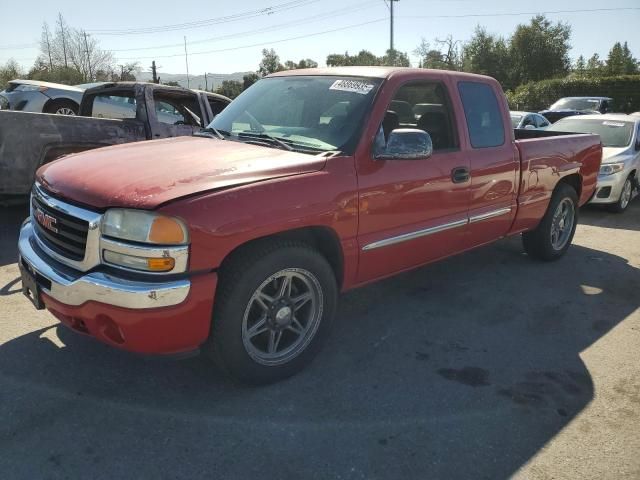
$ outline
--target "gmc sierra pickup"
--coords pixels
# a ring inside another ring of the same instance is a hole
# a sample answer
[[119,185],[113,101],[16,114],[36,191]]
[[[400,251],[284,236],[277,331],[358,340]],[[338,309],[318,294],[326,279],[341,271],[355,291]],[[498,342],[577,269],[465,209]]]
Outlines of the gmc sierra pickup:
[[278,381],[300,370],[317,353],[332,324],[338,293],[508,236],[522,234],[524,249],[533,259],[558,260],[570,246],[576,226],[579,206],[588,201],[595,189],[603,149],[597,135],[512,129],[505,97],[498,82],[485,76],[433,70],[365,67],[286,71],[262,79],[232,102],[198,137],[183,137],[109,147],[71,155],[40,168],[32,194],[31,214],[20,230],[19,245],[23,290],[37,308],[46,308],[67,326],[119,348],[142,353],[173,354],[202,351],[234,378],[253,384]]

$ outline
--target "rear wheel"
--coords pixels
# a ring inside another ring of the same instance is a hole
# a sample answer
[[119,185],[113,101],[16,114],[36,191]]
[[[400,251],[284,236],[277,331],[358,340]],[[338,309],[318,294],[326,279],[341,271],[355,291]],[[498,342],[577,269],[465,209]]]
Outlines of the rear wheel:
[[608,210],[614,213],[620,213],[624,212],[627,208],[631,200],[633,195],[634,183],[634,178],[631,174],[626,180],[623,186],[620,197],[616,203],[611,204],[607,206]]
[[58,114],[61,115],[74,116],[78,114],[79,109],[78,105],[74,102],[69,100],[54,100],[47,104],[44,109],[44,113]]
[[278,381],[295,374],[313,359],[330,330],[337,298],[337,288],[335,276],[329,264],[321,254],[305,244],[286,242],[271,242],[244,252],[221,271],[220,286],[217,294],[211,334],[205,350],[225,372],[234,378],[245,383],[262,384]]
[[534,258],[547,261],[557,260],[565,254],[570,245],[576,229],[578,217],[578,199],[577,194],[573,188],[566,184],[559,184],[553,194],[548,209],[540,223],[536,229],[523,234],[523,246],[528,255]]

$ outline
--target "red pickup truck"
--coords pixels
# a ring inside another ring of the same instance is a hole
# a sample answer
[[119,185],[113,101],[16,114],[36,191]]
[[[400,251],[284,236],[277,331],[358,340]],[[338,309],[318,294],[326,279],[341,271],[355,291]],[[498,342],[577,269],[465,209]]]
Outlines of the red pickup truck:
[[338,293],[508,236],[522,234],[525,251],[534,259],[557,260],[570,247],[579,209],[594,192],[603,150],[598,136],[512,129],[507,102],[499,84],[489,77],[437,70],[360,67],[283,71],[257,82],[216,117],[206,130],[195,136],[126,144],[71,155],[40,168],[32,194],[31,214],[20,230],[19,247],[23,290],[38,308],[46,308],[69,327],[117,347],[141,353],[174,354],[203,351],[231,376],[249,383],[269,383],[294,374],[315,356],[331,327]]

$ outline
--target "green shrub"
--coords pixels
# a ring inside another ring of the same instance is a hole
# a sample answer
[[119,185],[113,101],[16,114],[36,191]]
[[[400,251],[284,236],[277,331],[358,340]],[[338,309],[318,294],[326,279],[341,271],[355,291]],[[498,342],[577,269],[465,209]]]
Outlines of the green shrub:
[[640,75],[622,75],[613,77],[585,77],[569,76],[565,78],[545,80],[537,82],[532,82],[519,86],[513,91],[506,92],[510,107],[514,110],[538,111],[545,109],[562,97],[579,96],[602,96],[614,98],[613,107],[615,111],[628,113],[640,110]]

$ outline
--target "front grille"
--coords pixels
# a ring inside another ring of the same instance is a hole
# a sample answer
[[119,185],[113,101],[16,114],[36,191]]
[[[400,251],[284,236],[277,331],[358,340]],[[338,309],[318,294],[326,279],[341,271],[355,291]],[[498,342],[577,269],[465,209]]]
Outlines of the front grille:
[[[86,247],[89,224],[86,220],[80,219],[59,210],[48,205],[35,195],[33,195],[32,200],[33,216],[32,220],[35,227],[38,238],[46,247],[63,256],[76,261],[84,260]],[[37,210],[50,217],[56,220],[53,228],[48,228],[40,222],[36,213]]]

